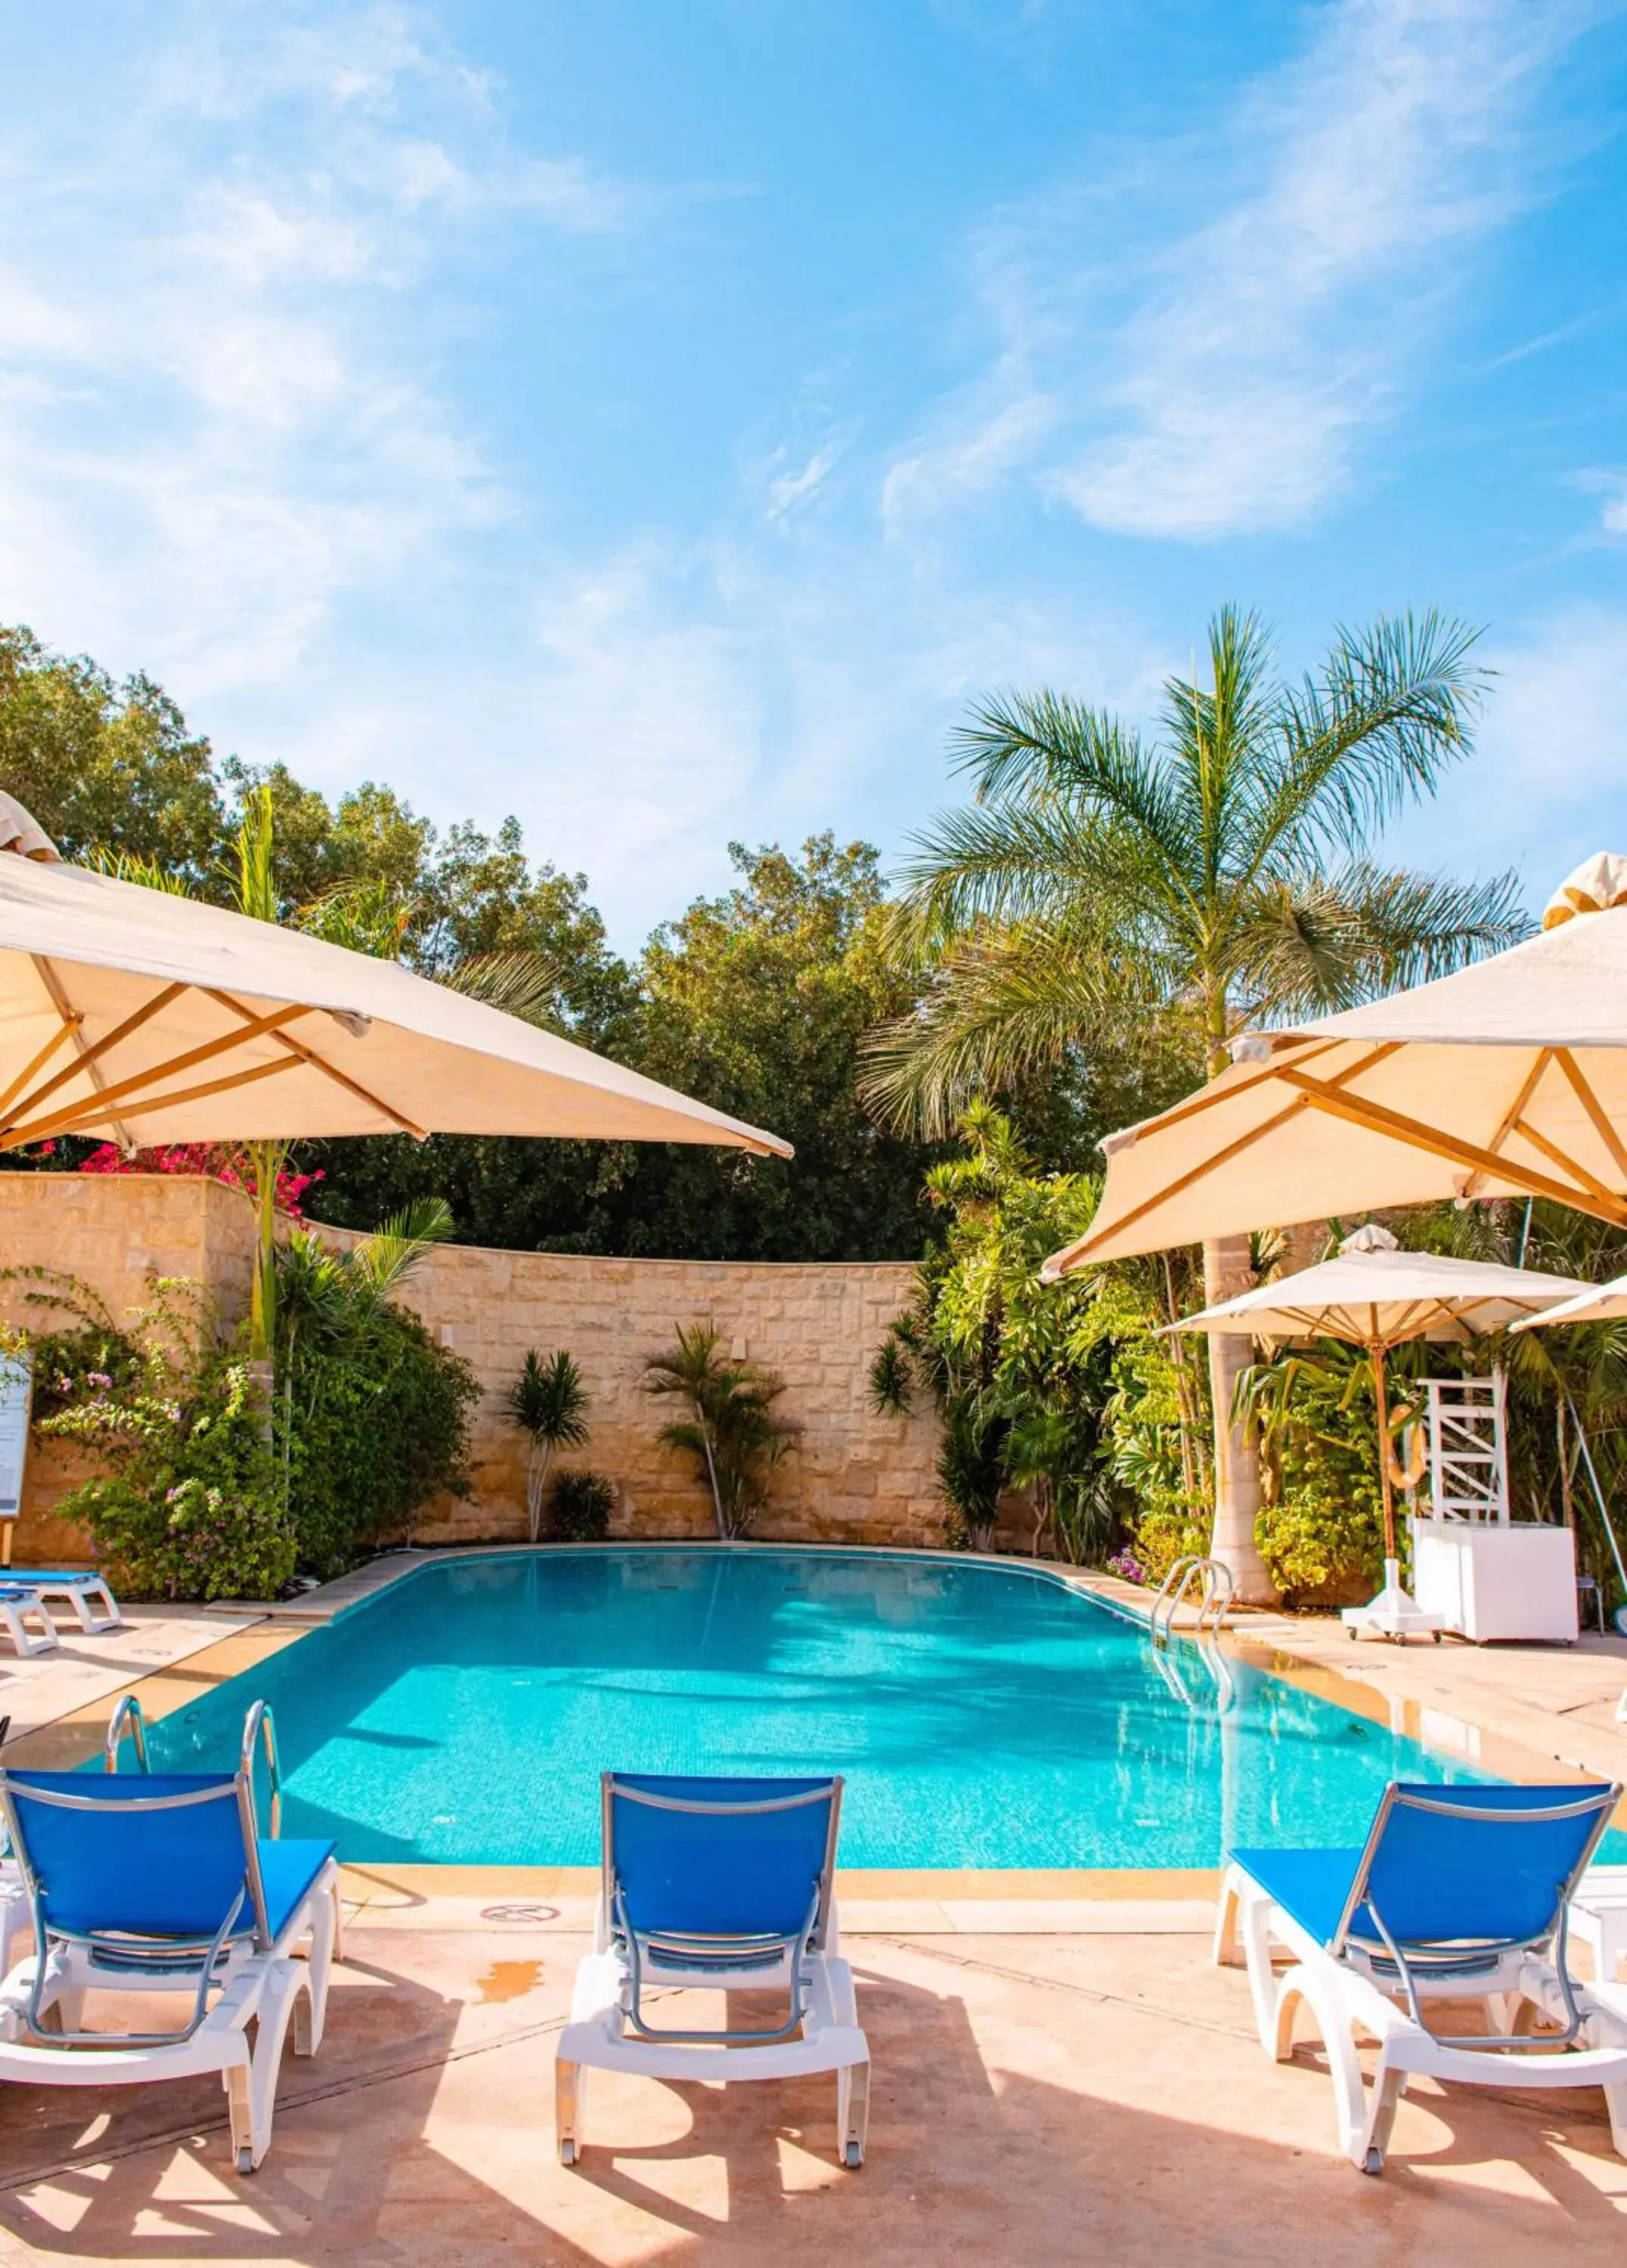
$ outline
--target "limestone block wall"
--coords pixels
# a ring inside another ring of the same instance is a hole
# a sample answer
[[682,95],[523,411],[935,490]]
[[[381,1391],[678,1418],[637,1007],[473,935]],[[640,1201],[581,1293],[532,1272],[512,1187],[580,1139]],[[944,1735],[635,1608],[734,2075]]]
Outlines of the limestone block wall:
[[[909,1298],[911,1270],[903,1263],[787,1264],[637,1261],[445,1247],[430,1256],[407,1295],[432,1330],[473,1365],[484,1392],[473,1425],[473,1494],[427,1506],[416,1532],[422,1542],[492,1540],[524,1535],[523,1440],[501,1420],[500,1396],[530,1347],[569,1350],[591,1395],[589,1443],[569,1461],[606,1472],[618,1489],[612,1533],[642,1538],[710,1534],[710,1501],[683,1456],[657,1445],[664,1410],[641,1390],[643,1357],[670,1341],[676,1325],[710,1317],[734,1347],[786,1378],[785,1412],[803,1428],[799,1447],[779,1469],[762,1535],[799,1540],[930,1543],[941,1540],[942,1508],[936,1491],[937,1423],[924,1410],[902,1418],[879,1417],[869,1405],[867,1371],[889,1322]],[[0,1174],[0,1264],[42,1263],[77,1274],[96,1287],[115,1314],[142,1303],[148,1272],[201,1277],[233,1317],[246,1309],[253,1249],[253,1216],[241,1194],[202,1178]],[[71,1472],[65,1449],[34,1445],[18,1555],[84,1557],[85,1545],[49,1515]],[[0,1285],[0,1317],[26,1321],[16,1285]]]
[[902,1263],[787,1264],[634,1261],[445,1247],[431,1257],[406,1295],[445,1342],[473,1363],[487,1393],[475,1425],[473,1501],[435,1506],[418,1531],[424,1540],[523,1533],[523,1440],[501,1420],[498,1399],[530,1348],[570,1351],[591,1395],[589,1443],[567,1461],[604,1470],[619,1488],[613,1533],[643,1536],[704,1535],[713,1529],[710,1501],[684,1455],[660,1448],[655,1436],[671,1411],[641,1389],[644,1357],[670,1343],[677,1325],[710,1318],[732,1347],[785,1378],[784,1411],[804,1429],[799,1447],[777,1473],[771,1510],[760,1532],[800,1540],[924,1543],[941,1541],[942,1511],[935,1489],[936,1422],[924,1412],[899,1419],[877,1416],[869,1404],[867,1371],[890,1321],[908,1300],[911,1270]]

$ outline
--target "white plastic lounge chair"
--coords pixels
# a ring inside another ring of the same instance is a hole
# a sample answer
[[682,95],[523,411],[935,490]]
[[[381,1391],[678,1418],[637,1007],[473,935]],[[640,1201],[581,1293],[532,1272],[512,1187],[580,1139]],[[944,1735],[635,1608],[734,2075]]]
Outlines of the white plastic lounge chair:
[[1570,1904],[1570,1934],[1589,1946],[1593,1953],[1594,1978],[1601,1984],[1616,1984],[1623,1963],[1627,1958],[1627,1866],[1593,1866],[1584,1874]]
[[[585,2068],[615,2069],[671,2080],[777,2079],[835,2071],[837,2077],[838,2160],[850,2169],[863,2164],[868,2111],[869,2050],[858,2020],[851,1970],[840,1956],[832,1884],[842,1787],[841,1779],[674,1778],[606,1773],[603,1781],[603,1875],[593,1952],[578,1965],[571,2019],[561,2037],[556,2070],[556,2139],[561,2162],[574,2166],[581,2152]],[[755,2029],[693,2029],[662,2020],[673,1988],[784,1992],[784,2015]]]
[[[57,1644],[56,1628],[37,1589],[18,1580],[0,1580],[0,1623],[18,1655],[29,1658],[54,1649]],[[30,1617],[40,1625],[37,1634],[31,1634],[25,1625]]]
[[[0,1800],[32,1909],[35,1948],[0,1985],[0,2080],[36,2086],[139,2084],[218,2071],[228,2095],[232,2147],[239,2173],[257,2168],[269,2145],[279,2065],[291,2021],[297,2053],[313,2054],[320,2044],[339,1928],[338,1880],[331,1842],[276,1840],[276,1790],[270,1837],[259,1834],[251,1766],[254,1742],[270,1719],[259,1703],[249,1712],[242,1762],[235,1773],[98,1775],[0,1769]],[[177,2024],[148,2032],[114,2033],[83,2029],[87,1999],[146,1992],[183,1996],[191,2006]]]
[[97,1635],[124,1626],[121,1613],[105,1578],[92,1570],[43,1569],[18,1567],[0,1572],[0,1583],[13,1582],[48,1602],[55,1601],[70,1607],[83,1633]]
[[[1340,2146],[1361,2171],[1380,2173],[1399,2101],[1411,2076],[1525,2090],[1601,2086],[1604,2090],[1616,2149],[1627,2157],[1627,2010],[1618,1995],[1592,1992],[1569,1977],[1566,1955],[1567,1903],[1622,1792],[1621,1787],[1390,1785],[1363,1849],[1233,1850],[1224,1880],[1215,1946],[1217,1962],[1234,1962],[1240,1935],[1262,2045],[1276,2061],[1289,2058],[1298,2009],[1308,2007],[1321,2034],[1335,2088]],[[1491,2029],[1471,2035],[1440,2035],[1427,2021],[1424,2003],[1436,1999],[1485,2002]],[[1380,2043],[1373,2084],[1366,2090],[1354,2042],[1358,2032]],[[1529,2001],[1558,2029],[1522,2036],[1515,2029],[1521,2004]],[[1279,1977],[1271,1965],[1273,1948],[1285,1948],[1293,1962]]]

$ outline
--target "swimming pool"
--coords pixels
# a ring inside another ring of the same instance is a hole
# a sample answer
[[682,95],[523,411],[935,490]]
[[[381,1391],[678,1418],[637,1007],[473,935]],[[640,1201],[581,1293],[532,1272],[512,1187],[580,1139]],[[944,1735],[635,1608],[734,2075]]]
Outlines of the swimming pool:
[[229,1759],[251,1697],[273,1704],[282,1756],[287,1834],[335,1836],[342,1858],[363,1861],[593,1865],[599,1856],[599,1775],[604,1767],[674,1772],[840,1770],[846,1777],[841,1856],[850,1867],[1212,1867],[1225,1843],[1359,1841],[1387,1779],[1476,1775],[1275,1676],[1234,1662],[1235,1701],[1224,1713],[1197,1650],[1180,1642],[1160,1666],[1138,1624],[1043,1575],[913,1556],[705,1546],[616,1548],[431,1560],[409,1578],[151,1728],[153,1766],[177,1769]]

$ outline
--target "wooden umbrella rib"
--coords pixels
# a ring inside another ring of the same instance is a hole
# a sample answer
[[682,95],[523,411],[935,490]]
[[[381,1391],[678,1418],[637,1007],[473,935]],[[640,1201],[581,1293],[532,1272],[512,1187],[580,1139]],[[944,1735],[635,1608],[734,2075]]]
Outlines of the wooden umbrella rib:
[[[1257,1128],[1253,1128],[1124,1214],[1104,1233],[1116,1237],[1145,1216],[1218,1168],[1264,1135],[1271,1132],[1306,1108],[1306,1098],[1298,1096]],[[1088,1256],[1091,1239],[1088,1235],[1065,1252],[1062,1264],[1064,1271]]]
[[1598,1197],[1608,1199],[1615,1196],[1609,1184],[1596,1176],[1538,1130],[1522,1119],[1517,1123],[1516,1130],[1521,1137],[1562,1170],[1571,1173],[1579,1183]]
[[18,1094],[48,1061],[60,1047],[79,1030],[83,1020],[77,1012],[63,1018],[57,1028],[0,1096],[0,1123],[4,1123],[4,1115]]
[[[1157,1194],[1130,1210],[1102,1233],[1115,1236],[1268,1134],[1273,1132],[1305,1106],[1305,1097],[1297,1095],[1293,1101],[1174,1181]],[[1340,1084],[1359,1076],[1396,1051],[1401,1042],[1378,1042],[1327,1082],[1322,1091],[1336,1094]],[[1062,1254],[1059,1272],[1066,1272],[1088,1256],[1093,1237],[1088,1234]],[[1280,1079],[1287,1076],[1281,1065],[1271,1066],[1263,1076]],[[1195,1104],[1222,1098],[1204,1095],[1195,1098]],[[1317,1052],[1343,1042],[1318,1042]],[[1246,1091],[1240,1084],[1226,1092],[1232,1095]],[[1294,1084],[1303,1079],[1303,1074],[1294,1074]],[[1167,1123],[1167,1119],[1152,1123],[1155,1126]]]
[[[297,1057],[286,1056],[189,1087],[136,1100],[124,1106],[121,1115],[135,1118],[166,1108],[190,1103],[231,1090],[235,1090],[297,1067]],[[92,1123],[104,1115],[105,1104],[99,1100],[79,1105],[76,1109],[0,1133],[0,1151],[10,1151],[48,1134],[72,1132],[79,1124]]]
[[75,1061],[59,1071],[18,1103],[8,1097],[8,1116],[0,1121],[0,1130],[23,1110],[32,1109],[84,1071],[99,1094],[107,1093],[99,1066],[99,1059],[170,1005],[188,988],[180,983],[167,984],[95,1042],[86,1043],[77,1036],[83,1020],[75,1010],[48,959],[33,954],[33,963],[44,988],[64,1023],[74,1022],[77,1048]]
[[[280,1031],[275,1035],[279,1043],[309,1066],[388,1118],[401,1130],[421,1141],[428,1138],[427,1131],[408,1118],[372,1091],[323,1058],[306,1044]],[[228,993],[211,990],[208,997],[245,1020],[253,1020],[253,1011]]]
[[1477,1145],[1370,1101],[1345,1094],[1327,1084],[1292,1071],[1280,1074],[1285,1083],[1299,1089],[1311,1107],[1442,1159],[1508,1182],[1531,1195],[1548,1197],[1621,1226],[1627,1226],[1627,1204],[1562,1183],[1530,1167],[1496,1156]]
[[[1221,1089],[1218,1079],[1210,1081],[1196,1093],[1151,1119],[1136,1130],[1137,1142],[1199,1115],[1217,1104],[1237,1098],[1277,1076],[1282,1065],[1271,1063],[1254,1067],[1247,1076]],[[1307,1062],[1346,1042],[1327,1040],[1306,1045],[1295,1062]]]
[[[1494,1154],[1500,1154],[1506,1141],[1521,1116],[1553,1056],[1553,1049],[1539,1049],[1488,1146]],[[1476,1184],[1485,1178],[1482,1174],[1469,1176],[1461,1194],[1467,1198],[1476,1195]]]
[[[261,1037],[272,1035],[287,1021],[314,1012],[309,1005],[283,1006],[239,1030],[225,1034],[100,1089],[92,1105],[70,1106],[66,1115],[73,1118],[112,1115],[113,1106],[119,1105],[121,1116],[137,1116],[136,1103],[126,1101],[159,1080],[188,1070]],[[33,1108],[40,1099],[37,1094],[0,1123],[0,1131],[8,1135],[15,1130],[21,1108]],[[36,1129],[55,1122],[59,1114],[48,1114],[48,1121],[30,1121]]]
[[1556,1051],[1561,1067],[1622,1179],[1622,1185],[1627,1188],[1627,1149],[1570,1049],[1566,1048]]
[[[1196,1116],[1217,1104],[1232,1101],[1280,1076],[1285,1065],[1279,1061],[1258,1066],[1249,1075],[1221,1089],[1213,1081],[1184,1101],[1172,1107],[1136,1130],[1137,1141]],[[1360,1075],[1398,1049],[1401,1042],[1387,1042],[1372,1045],[1329,1081],[1334,1086]],[[1341,1046],[1361,1044],[1342,1039],[1329,1039],[1301,1044],[1301,1051],[1292,1059],[1294,1068]]]

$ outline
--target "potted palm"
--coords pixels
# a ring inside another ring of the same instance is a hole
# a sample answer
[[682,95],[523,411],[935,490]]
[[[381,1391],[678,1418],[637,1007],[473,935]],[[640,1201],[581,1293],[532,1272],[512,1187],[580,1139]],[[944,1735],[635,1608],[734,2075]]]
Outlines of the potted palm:
[[509,1421],[526,1437],[526,1491],[529,1538],[533,1544],[538,1542],[548,1480],[554,1457],[560,1449],[582,1446],[589,1437],[586,1412],[590,1398],[573,1358],[563,1349],[544,1356],[534,1348],[527,1351],[520,1372],[509,1386],[503,1404]]

